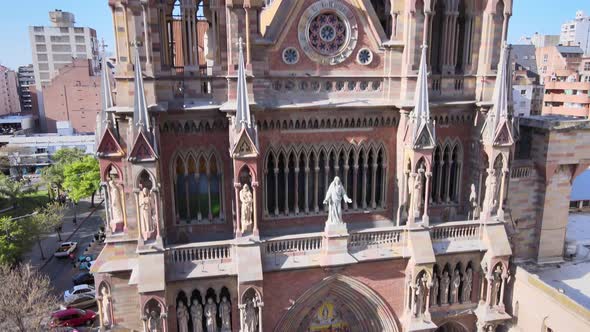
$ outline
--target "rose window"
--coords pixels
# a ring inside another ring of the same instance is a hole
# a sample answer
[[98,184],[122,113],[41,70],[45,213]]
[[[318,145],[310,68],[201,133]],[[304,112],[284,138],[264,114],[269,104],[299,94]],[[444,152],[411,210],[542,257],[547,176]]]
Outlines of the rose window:
[[324,13],[318,15],[311,20],[308,33],[309,35],[309,41],[314,50],[323,55],[331,55],[337,53],[345,45],[347,38],[347,32],[346,25],[339,16],[333,13]]

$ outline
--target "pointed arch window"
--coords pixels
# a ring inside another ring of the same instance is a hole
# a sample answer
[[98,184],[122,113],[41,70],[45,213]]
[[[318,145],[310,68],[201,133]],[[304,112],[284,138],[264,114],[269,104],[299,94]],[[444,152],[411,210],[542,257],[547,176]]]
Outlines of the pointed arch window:
[[349,204],[343,203],[344,211],[360,211],[384,209],[386,205],[386,182],[387,154],[383,145],[366,143],[359,146],[353,145],[338,146],[320,145],[308,147],[291,147],[287,149],[280,146],[273,146],[269,150],[264,163],[265,182],[264,187],[265,217],[281,217],[299,215],[314,215],[326,213],[323,201],[326,190],[335,176],[339,176],[344,187],[353,202]]
[[201,152],[195,153],[179,154],[175,161],[174,194],[176,223],[204,223],[218,222],[223,220],[222,181],[222,173],[219,167],[219,160],[215,153],[210,153]]
[[435,147],[433,157],[432,182],[430,194],[431,200],[433,205],[450,204],[456,204],[460,203],[463,154],[462,147],[458,141],[453,143],[449,142],[444,144],[440,143]]

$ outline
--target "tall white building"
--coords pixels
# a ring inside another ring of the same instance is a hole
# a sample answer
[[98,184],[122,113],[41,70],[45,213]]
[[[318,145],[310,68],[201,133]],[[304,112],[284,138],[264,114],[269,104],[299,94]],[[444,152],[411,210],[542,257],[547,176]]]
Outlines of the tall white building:
[[74,58],[92,60],[92,70],[98,71],[99,66],[98,53],[98,42],[95,30],[87,27],[75,27],[75,18],[73,14],[59,10],[49,12],[49,17],[51,22],[51,26],[29,26],[29,32],[35,76],[35,82],[38,93],[40,123],[42,130],[46,129],[42,97],[42,91],[43,85],[49,83],[57,74],[59,69],[72,62]]
[[585,55],[590,55],[590,16],[586,16],[584,12],[580,10],[576,12],[576,16],[574,20],[562,24],[561,29],[560,40],[560,44],[570,46],[578,46],[583,49]]

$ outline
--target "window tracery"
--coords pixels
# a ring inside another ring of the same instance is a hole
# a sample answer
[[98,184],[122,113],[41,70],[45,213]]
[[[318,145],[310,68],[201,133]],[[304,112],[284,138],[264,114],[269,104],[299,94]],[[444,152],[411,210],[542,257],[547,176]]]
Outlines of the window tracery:
[[447,142],[443,144],[439,142],[435,148],[434,155],[433,172],[433,180],[431,188],[431,200],[432,204],[448,204],[459,203],[462,171],[463,153],[461,146],[459,142]]
[[346,190],[351,193],[352,203],[343,205],[345,210],[373,210],[385,208],[385,196],[387,157],[385,148],[383,144],[368,143],[359,145],[317,145],[309,147],[301,146],[273,146],[269,148],[264,164],[265,180],[264,187],[265,201],[264,212],[266,216],[273,217],[291,216],[304,214],[308,215],[325,213],[325,208],[322,203],[324,194],[328,187],[331,180],[336,176],[340,177]]
[[187,223],[200,222],[218,222],[224,220],[222,202],[222,174],[221,165],[216,154],[212,152],[208,153],[203,151],[195,152],[192,151],[184,154],[178,154],[174,162],[174,189],[176,221],[178,225],[182,221]]

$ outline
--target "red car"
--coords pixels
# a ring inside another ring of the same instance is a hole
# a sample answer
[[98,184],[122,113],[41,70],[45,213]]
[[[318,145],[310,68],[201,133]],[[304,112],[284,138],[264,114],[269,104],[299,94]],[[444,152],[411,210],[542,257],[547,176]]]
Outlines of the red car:
[[84,310],[73,308],[69,308],[71,309],[67,309],[54,312],[51,316],[50,326],[51,328],[60,327],[76,326],[87,325],[89,326],[93,324],[95,319],[97,315],[94,311],[88,310]]

